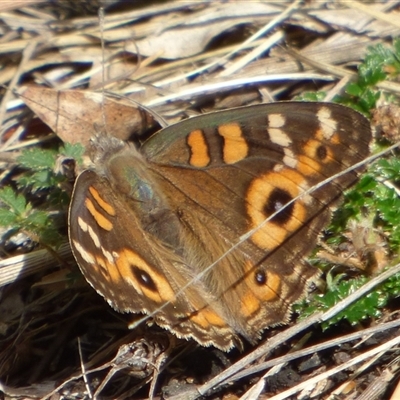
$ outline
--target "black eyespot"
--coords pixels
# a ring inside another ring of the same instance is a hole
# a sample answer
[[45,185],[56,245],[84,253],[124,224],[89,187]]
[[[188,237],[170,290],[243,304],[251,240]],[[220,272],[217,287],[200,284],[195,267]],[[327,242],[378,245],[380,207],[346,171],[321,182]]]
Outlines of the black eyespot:
[[154,281],[149,274],[145,271],[141,269],[136,266],[131,266],[132,271],[138,282],[144,286],[148,289],[155,292],[157,291],[157,287]]
[[328,154],[327,149],[325,146],[321,145],[317,148],[316,155],[319,160],[324,160],[326,159]]
[[256,284],[260,286],[265,285],[267,278],[266,280],[266,276],[265,271],[264,271],[258,270],[260,271],[256,271],[255,276],[255,280]]
[[[292,196],[284,190],[279,188],[275,188],[271,193],[266,202],[264,206],[264,213],[266,218],[278,211],[287,203],[292,200]],[[272,218],[271,222],[279,225],[283,225],[290,220],[293,212],[294,203],[292,203],[274,217]]]

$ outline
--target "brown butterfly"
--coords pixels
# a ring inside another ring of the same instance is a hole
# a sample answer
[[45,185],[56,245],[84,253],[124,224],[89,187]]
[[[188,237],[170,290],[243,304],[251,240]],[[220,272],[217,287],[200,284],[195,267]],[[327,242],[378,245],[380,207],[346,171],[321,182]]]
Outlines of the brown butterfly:
[[152,314],[156,323],[183,338],[193,338],[201,344],[227,350],[237,344],[241,336],[254,343],[266,327],[287,322],[292,304],[304,296],[309,285],[319,273],[303,260],[315,245],[317,236],[329,220],[331,207],[341,196],[342,192],[357,181],[357,171],[351,171],[297,199],[300,195],[319,183],[364,159],[369,153],[371,130],[368,120],[353,109],[330,103],[281,102],[226,110],[192,118],[159,131],[142,144],[132,145],[101,134],[94,141],[95,149],[94,168],[81,173],[76,181],[69,213],[69,234],[73,253],[86,279],[115,309],[125,312],[141,312]]

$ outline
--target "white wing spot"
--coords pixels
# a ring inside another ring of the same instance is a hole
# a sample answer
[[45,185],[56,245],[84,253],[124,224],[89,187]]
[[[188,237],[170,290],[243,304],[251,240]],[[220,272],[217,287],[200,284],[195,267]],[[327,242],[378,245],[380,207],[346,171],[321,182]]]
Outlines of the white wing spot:
[[80,244],[80,243],[74,240],[73,243],[75,248],[81,256],[86,262],[90,264],[94,264],[95,263],[95,259],[93,255],[85,250]]
[[273,143],[277,144],[283,147],[288,147],[292,142],[292,141],[289,137],[282,129],[276,128],[268,128],[268,132],[270,139]]
[[272,114],[268,115],[268,123],[269,127],[274,128],[279,128],[283,127],[286,121],[284,116],[281,114]]
[[89,235],[91,238],[94,244],[97,248],[101,248],[101,245],[99,237],[94,231],[92,227],[90,226],[88,226],[88,231]]
[[285,168],[284,164],[275,164],[273,168],[274,173],[275,172],[279,172],[281,171]]
[[320,123],[320,127],[323,133],[324,138],[328,140],[330,139],[337,130],[337,121],[331,117],[331,111],[326,107],[321,107],[318,112],[317,115],[318,119]]
[[88,224],[80,217],[78,217],[78,224],[82,231],[87,232],[88,230]]
[[284,150],[284,154],[283,161],[285,165],[294,169],[296,169],[298,161],[292,150],[288,148],[285,148]]

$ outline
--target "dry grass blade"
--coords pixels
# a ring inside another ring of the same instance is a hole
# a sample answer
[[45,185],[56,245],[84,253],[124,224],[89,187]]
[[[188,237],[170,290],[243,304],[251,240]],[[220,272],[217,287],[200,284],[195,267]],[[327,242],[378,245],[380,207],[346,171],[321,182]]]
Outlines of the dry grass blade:
[[45,268],[53,268],[60,265],[60,259],[66,262],[71,262],[73,260],[69,244],[65,243],[57,250],[58,258],[47,250],[41,249],[34,252],[5,259],[0,262],[0,288],[39,272],[43,272]]
[[348,2],[348,1],[339,0],[339,2],[347,6],[347,7],[361,11],[367,14],[374,19],[393,26],[400,29],[400,23],[399,19],[389,15],[383,12],[376,10],[376,7],[372,7],[356,1],[352,1]]
[[383,344],[372,350],[368,351],[364,353],[359,356],[352,359],[346,363],[308,380],[288,390],[270,398],[270,400],[284,400],[288,398],[293,394],[310,386],[313,385],[319,381],[335,374],[354,365],[363,361],[383,351],[388,351],[397,346],[400,342],[400,337],[397,337]]

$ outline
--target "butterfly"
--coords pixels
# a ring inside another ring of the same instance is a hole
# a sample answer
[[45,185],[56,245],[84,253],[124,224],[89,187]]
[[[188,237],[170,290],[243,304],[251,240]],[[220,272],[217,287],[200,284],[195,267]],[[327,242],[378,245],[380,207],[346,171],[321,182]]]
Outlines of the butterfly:
[[161,130],[142,143],[128,143],[101,133],[93,141],[94,150],[93,167],[82,172],[76,180],[69,210],[69,234],[72,251],[85,279],[118,311],[150,314],[158,325],[171,331],[181,338],[192,338],[202,345],[227,350],[240,344],[242,338],[254,344],[266,327],[288,322],[292,304],[305,296],[310,285],[319,275],[318,270],[305,262],[305,258],[314,248],[319,234],[329,221],[330,211],[345,190],[357,181],[360,169],[350,171],[310,191],[316,185],[361,161],[370,153],[371,129],[368,120],[358,112],[338,104],[311,102],[278,102],[225,110],[190,118]]

